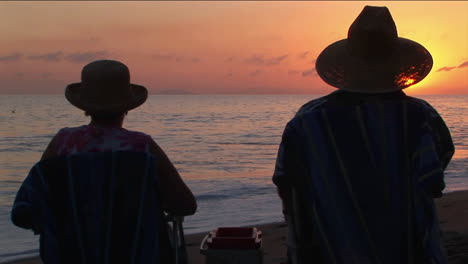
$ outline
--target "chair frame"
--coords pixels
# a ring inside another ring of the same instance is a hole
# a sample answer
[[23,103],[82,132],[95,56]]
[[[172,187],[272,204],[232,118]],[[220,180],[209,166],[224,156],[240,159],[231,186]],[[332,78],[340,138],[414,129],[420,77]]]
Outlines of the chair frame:
[[175,264],[188,264],[188,260],[185,242],[183,227],[184,216],[179,216],[168,214],[165,217],[166,221],[172,225],[169,229],[171,234],[170,238],[174,253]]

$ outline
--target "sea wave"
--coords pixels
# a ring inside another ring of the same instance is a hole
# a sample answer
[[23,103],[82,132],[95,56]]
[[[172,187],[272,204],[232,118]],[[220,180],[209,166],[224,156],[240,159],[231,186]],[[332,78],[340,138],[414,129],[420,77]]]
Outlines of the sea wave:
[[[171,159],[198,200],[198,210],[196,214],[187,218],[184,225],[188,234],[206,231],[218,226],[239,226],[281,220],[281,204],[270,176],[274,168],[275,160],[284,127],[300,106],[314,97],[292,96],[200,96],[150,96],[144,105],[132,111],[126,119],[125,128],[132,130],[141,131],[153,137]],[[88,118],[72,107],[60,96],[17,96],[1,95],[0,100],[0,151],[2,158],[0,162],[0,236],[0,262],[7,258],[20,258],[27,254],[37,254],[37,237],[12,225],[9,215],[15,192],[31,167],[37,160],[49,141],[60,128],[81,125],[89,122]],[[467,173],[468,161],[465,149],[468,143],[467,127],[468,121],[468,106],[463,96],[433,96],[426,98],[441,114],[451,130],[457,151],[446,172],[446,191],[468,189],[468,177]],[[15,116],[11,117],[11,111],[19,105],[30,106],[16,112]]]
[[33,250],[28,250],[17,252],[12,253],[8,253],[0,254],[0,259],[5,259],[9,258],[14,257],[14,259],[19,258],[26,255],[37,254],[39,253],[39,250],[37,249],[31,249]]
[[276,146],[279,144],[276,142],[215,142],[212,144],[223,145],[253,145],[268,146],[272,146],[272,145]]
[[212,200],[218,200],[225,199],[230,196],[229,195],[217,194],[204,194],[200,195],[196,195],[196,199],[197,201]]

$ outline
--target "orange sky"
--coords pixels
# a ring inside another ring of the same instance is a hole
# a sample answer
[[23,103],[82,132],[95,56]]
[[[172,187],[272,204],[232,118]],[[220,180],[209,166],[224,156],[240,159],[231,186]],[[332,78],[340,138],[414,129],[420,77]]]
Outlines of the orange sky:
[[249,2],[191,2],[129,2],[19,2],[0,2],[0,94],[27,93],[62,93],[66,84],[79,81],[81,68],[86,64],[96,59],[106,58],[120,60],[130,67],[133,82],[144,85],[153,93],[162,93],[174,90],[200,94],[241,94],[260,93],[265,94],[302,93],[323,94],[335,90],[317,77],[314,68],[315,57],[328,45],[335,41],[345,38],[350,25],[365,5],[388,6],[398,27],[399,36],[418,41],[430,51],[434,59],[433,69],[427,78],[413,87],[406,89],[410,94],[468,94],[468,2],[429,1],[401,2],[356,2],[352,1],[312,2],[301,1],[295,2]]

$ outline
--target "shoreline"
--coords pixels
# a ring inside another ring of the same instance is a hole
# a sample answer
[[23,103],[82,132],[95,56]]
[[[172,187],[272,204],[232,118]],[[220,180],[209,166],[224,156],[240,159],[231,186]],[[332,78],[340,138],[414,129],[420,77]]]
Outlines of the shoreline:
[[[449,264],[457,264],[468,263],[468,190],[445,193],[443,197],[435,200],[441,228],[443,232],[442,238]],[[263,240],[264,264],[278,264],[286,259],[286,237],[287,229],[286,224],[279,222],[265,223],[250,226],[255,226],[263,232]],[[187,252],[191,264],[200,264],[205,263],[205,257],[199,253],[199,247],[203,238],[210,230],[208,231],[194,234],[186,235]],[[0,264],[41,264],[39,256],[29,257],[3,262],[0,262]]]

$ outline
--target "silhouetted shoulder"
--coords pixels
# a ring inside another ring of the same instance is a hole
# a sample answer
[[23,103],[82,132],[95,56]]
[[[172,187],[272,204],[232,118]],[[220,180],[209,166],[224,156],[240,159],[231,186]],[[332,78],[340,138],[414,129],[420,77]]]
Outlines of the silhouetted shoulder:
[[302,116],[303,115],[308,112],[313,111],[317,111],[315,110],[319,109],[328,101],[329,95],[314,99],[305,104],[301,107],[300,107],[295,116],[296,117]]
[[421,111],[427,116],[432,119],[435,118],[441,118],[438,112],[437,111],[431,104],[424,100],[419,98],[408,96],[407,97],[406,96],[407,100],[409,106],[411,110],[417,110]]
[[152,137],[151,136],[147,134],[142,132],[130,130],[124,129],[122,130],[125,130],[128,135],[142,139],[151,140],[152,140]]
[[455,151],[455,147],[452,140],[450,131],[443,119],[433,106],[429,104],[429,103],[422,99],[411,97],[407,97],[408,101],[409,111],[415,112],[419,112],[424,118],[423,126],[425,126],[429,131],[432,134],[437,152],[442,165],[444,171],[453,156]]

